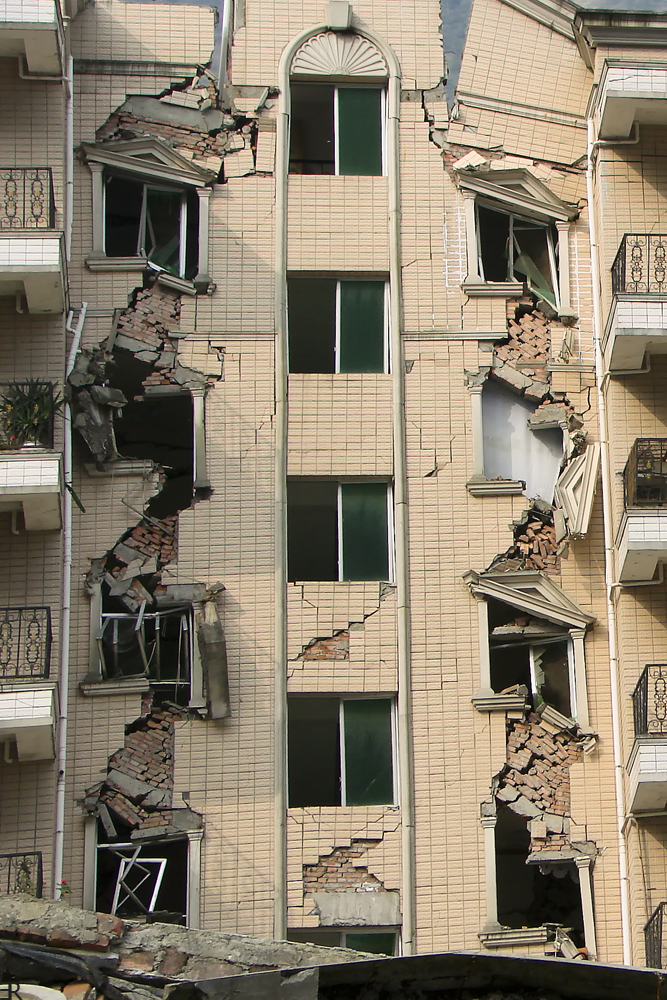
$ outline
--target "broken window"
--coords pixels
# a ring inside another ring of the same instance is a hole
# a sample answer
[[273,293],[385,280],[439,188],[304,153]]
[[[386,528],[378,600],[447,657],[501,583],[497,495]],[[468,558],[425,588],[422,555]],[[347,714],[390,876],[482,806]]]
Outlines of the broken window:
[[386,283],[382,281],[305,277],[288,277],[289,371],[295,373],[344,373],[387,372],[388,366],[386,323]]
[[198,215],[198,198],[195,191],[176,188],[154,182],[146,182],[115,175],[105,177],[105,252],[108,257],[145,257],[158,268],[183,278],[193,278],[197,271]]
[[510,280],[525,282],[529,290],[540,300],[546,301],[554,309],[558,310],[558,277],[556,253],[557,241],[553,226],[523,218],[517,215],[476,203],[476,211],[479,273],[483,281],[494,282],[504,282]]
[[130,830],[115,819],[109,831],[98,821],[98,834],[96,884],[96,908],[98,912],[115,914],[127,918],[141,917],[173,923],[185,923],[187,902],[187,874],[188,838],[156,840],[139,844],[130,840]]
[[541,499],[548,503],[553,503],[555,486],[563,457],[563,433],[560,428],[540,430],[530,428],[528,421],[535,412],[537,404],[529,402],[495,380],[487,380],[482,390],[482,405],[484,476],[488,480],[524,481],[526,485],[524,492],[527,497]]
[[288,763],[290,807],[393,804],[395,800],[393,750],[393,700],[386,698],[290,697],[288,701]]
[[288,581],[338,581],[389,580],[391,576],[389,535],[391,508],[391,490],[385,482],[351,482],[341,483],[331,480],[289,480],[287,486],[288,554]]
[[533,618],[499,601],[488,600],[491,685],[495,693],[499,693],[518,685],[524,685],[531,696],[534,710],[547,703],[567,718],[575,718],[576,712],[574,659],[571,640],[566,629],[544,620]]
[[109,680],[137,677],[146,677],[152,689],[160,693],[163,699],[186,706],[190,699],[190,681],[194,639],[192,609],[186,608],[147,612],[145,601],[136,615],[102,610],[101,626],[97,641],[103,678]]
[[331,84],[291,83],[290,165],[290,173],[308,174],[381,175],[383,171],[383,148],[384,90],[376,86],[336,86]]
[[578,948],[584,945],[584,931],[578,871],[574,863],[552,864],[544,872],[537,863],[528,861],[530,850],[530,835],[525,820],[504,805],[499,804],[495,831],[498,920],[502,926],[512,928],[536,927],[548,923],[562,924]]
[[386,928],[371,928],[365,926],[357,928],[344,930],[336,928],[291,929],[287,930],[287,940],[296,942],[312,944],[327,947],[342,947],[369,953],[388,956],[392,957],[399,954],[398,932],[394,929]]

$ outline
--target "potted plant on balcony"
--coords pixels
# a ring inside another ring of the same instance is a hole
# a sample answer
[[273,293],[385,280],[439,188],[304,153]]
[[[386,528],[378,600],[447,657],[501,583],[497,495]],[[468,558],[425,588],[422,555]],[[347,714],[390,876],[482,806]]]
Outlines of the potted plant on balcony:
[[17,448],[51,445],[52,426],[54,414],[60,409],[65,400],[59,395],[54,395],[52,383],[33,379],[23,381],[9,383],[3,387],[0,397],[0,429],[2,433],[2,445],[6,448]]

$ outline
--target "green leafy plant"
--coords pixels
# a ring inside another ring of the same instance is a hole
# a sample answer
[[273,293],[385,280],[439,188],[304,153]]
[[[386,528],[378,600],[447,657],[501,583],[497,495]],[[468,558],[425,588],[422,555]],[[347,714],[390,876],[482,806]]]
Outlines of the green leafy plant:
[[0,397],[0,415],[5,447],[19,448],[27,444],[49,444],[54,414],[62,407],[64,400],[59,394],[54,394],[52,383],[31,379],[20,382],[14,382],[5,386]]

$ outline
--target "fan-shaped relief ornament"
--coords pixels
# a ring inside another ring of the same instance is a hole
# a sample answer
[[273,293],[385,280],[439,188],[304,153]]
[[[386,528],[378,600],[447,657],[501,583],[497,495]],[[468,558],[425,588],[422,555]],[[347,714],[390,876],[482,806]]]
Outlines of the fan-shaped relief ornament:
[[388,75],[388,69],[384,58],[372,43],[359,35],[344,35],[333,32],[323,32],[310,39],[298,50],[293,59],[291,69],[291,74],[333,76],[382,77]]

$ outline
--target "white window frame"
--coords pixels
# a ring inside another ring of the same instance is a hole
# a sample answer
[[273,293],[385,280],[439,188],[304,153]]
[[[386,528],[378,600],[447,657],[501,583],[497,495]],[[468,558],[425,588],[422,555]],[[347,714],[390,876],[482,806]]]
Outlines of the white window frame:
[[[577,715],[577,703],[576,680],[573,645],[571,636],[568,634],[563,636],[558,641],[565,643],[567,647],[569,692],[570,694],[569,716],[576,721]],[[529,644],[529,654],[531,685],[531,693],[534,698],[538,698],[539,694],[537,682],[535,656],[535,648],[546,645],[548,643],[540,642],[539,638]],[[550,641],[548,644],[554,644]]]
[[483,200],[475,199],[475,230],[477,249],[477,263],[478,271],[481,281],[493,287],[494,282],[486,280],[483,263],[481,229],[479,219],[479,211],[480,207],[501,215],[509,216],[509,240],[512,245],[512,257],[507,260],[508,273],[504,280],[508,282],[518,282],[522,280],[515,277],[510,261],[514,261],[520,249],[514,231],[515,220],[520,223],[526,223],[545,230],[550,270],[550,275],[555,302],[556,311],[560,313],[561,304],[560,299],[560,282],[559,269],[557,265],[553,235],[551,230],[552,224],[536,220],[512,211],[510,207],[500,206]]
[[[387,131],[386,127],[387,111],[387,94],[386,85],[380,88],[376,85],[364,89],[380,90],[381,161],[382,174],[373,176],[387,176]],[[338,94],[341,89],[361,89],[360,82],[350,82],[347,86],[334,85],[333,117],[334,133],[334,176],[342,176],[339,172],[339,117]]]
[[[107,181],[114,177],[120,177],[134,182],[142,186],[142,198],[136,254],[138,258],[147,257],[146,244],[147,189],[180,194],[181,198],[179,237],[179,258],[178,277],[184,278],[186,264],[187,216],[187,192],[184,188],[131,177],[126,178],[120,174],[104,171],[102,224],[103,230],[103,244],[106,255],[107,228],[106,224],[107,210]],[[167,270],[159,265],[152,265],[161,270]]]
[[393,484],[384,480],[378,480],[357,479],[355,480],[342,480],[337,483],[337,544],[338,582],[354,583],[364,581],[345,580],[343,557],[343,518],[342,487],[349,484],[373,482],[382,482],[386,487],[387,519],[387,554],[388,578],[386,582],[393,582],[395,577],[395,548],[394,541],[395,535],[393,493]]

